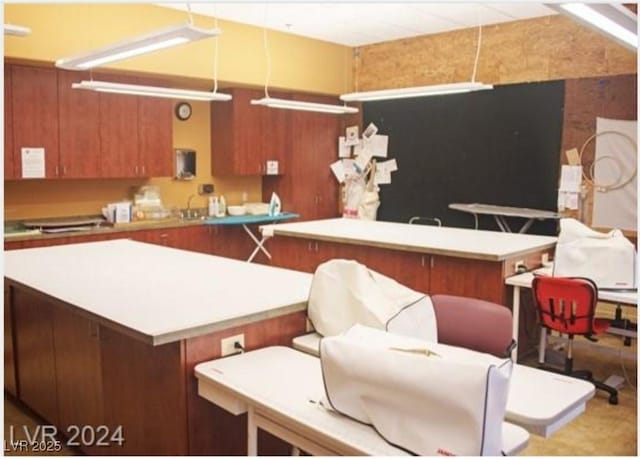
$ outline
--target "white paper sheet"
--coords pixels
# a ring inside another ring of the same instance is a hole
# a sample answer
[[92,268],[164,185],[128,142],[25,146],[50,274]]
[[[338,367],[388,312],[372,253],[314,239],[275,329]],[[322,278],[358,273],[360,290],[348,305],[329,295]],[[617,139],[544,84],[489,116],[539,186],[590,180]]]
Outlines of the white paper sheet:
[[582,167],[578,166],[562,165],[561,171],[560,188],[561,191],[570,192],[576,193],[580,191],[580,187],[582,178]]
[[358,171],[361,172],[365,170],[368,164],[372,157],[372,151],[368,148],[364,147],[361,151],[355,160],[355,165]]
[[392,172],[397,171],[398,169],[397,163],[396,159],[392,159],[387,161],[382,162],[378,162],[377,165],[378,170],[382,170],[389,173]]
[[388,136],[384,135],[374,135],[365,141],[365,148],[371,150],[372,156],[381,157],[387,157],[388,143]]
[[330,167],[334,175],[339,183],[343,183],[345,179],[346,173],[342,160],[338,160],[330,165]]
[[346,137],[344,136],[339,136],[338,147],[338,157],[341,158],[349,158],[351,154],[351,148],[346,142]]
[[45,170],[45,148],[21,148],[22,178],[44,178],[46,173]]
[[354,176],[359,175],[358,171],[356,169],[355,164],[355,160],[353,159],[343,159],[342,162],[346,178]]
[[387,184],[391,184],[391,173],[385,170],[377,169],[375,174],[374,179],[376,185]]
[[358,143],[359,143],[358,132],[359,132],[357,124],[356,126],[351,126],[347,127],[345,131],[346,133],[346,145],[354,145]]
[[373,123],[370,123],[365,130],[364,130],[362,135],[363,139],[368,139],[375,135],[378,131],[378,127]]

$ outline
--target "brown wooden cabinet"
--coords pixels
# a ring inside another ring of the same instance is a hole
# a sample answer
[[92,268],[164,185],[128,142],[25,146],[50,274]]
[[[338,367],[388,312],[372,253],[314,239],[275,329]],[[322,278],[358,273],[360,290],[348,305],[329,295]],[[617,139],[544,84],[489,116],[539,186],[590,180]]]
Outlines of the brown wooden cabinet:
[[13,130],[13,156],[15,175],[16,179],[22,177],[22,169],[21,154],[22,148],[45,148],[45,178],[59,178],[59,143],[57,71],[51,68],[35,67],[19,65],[11,65],[12,124]]
[[90,72],[80,72],[60,70],[58,74],[58,87],[60,142],[60,174],[62,178],[99,178],[104,176],[104,172],[101,167],[100,156],[101,149],[100,128],[99,94],[93,91],[73,89],[71,84],[90,79]]
[[15,357],[15,351],[13,329],[13,316],[12,307],[10,301],[10,287],[6,279],[4,282],[4,386],[6,391],[15,397],[18,397]]
[[10,65],[5,65],[4,72],[4,179],[11,179],[16,178],[14,155],[13,132],[12,90],[12,74]]
[[[138,138],[139,142],[138,155],[138,166],[137,175],[147,177],[170,177],[174,175],[174,155],[172,130],[173,132],[173,103],[171,99],[152,97],[138,97]],[[150,79],[137,79],[138,84],[154,86],[163,86],[163,82]]]
[[[211,153],[212,175],[266,175],[266,160],[275,160],[279,161],[279,175],[286,171],[286,154],[289,149],[291,134],[289,127],[289,114],[287,110],[272,109],[251,104],[251,100],[264,97],[264,91],[239,88],[227,90],[234,98],[228,103],[211,103]],[[273,93],[269,96],[284,98],[288,96],[280,93]]]
[[52,322],[52,316],[53,312],[45,300],[35,294],[19,289],[12,288],[10,294],[14,317],[15,356],[18,367],[18,384],[20,399],[44,418],[57,425],[59,419],[58,414],[56,371]]

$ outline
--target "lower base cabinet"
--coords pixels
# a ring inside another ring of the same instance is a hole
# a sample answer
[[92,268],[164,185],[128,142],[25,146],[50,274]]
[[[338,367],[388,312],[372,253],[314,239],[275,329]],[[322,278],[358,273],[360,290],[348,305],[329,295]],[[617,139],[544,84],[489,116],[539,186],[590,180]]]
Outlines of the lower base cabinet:
[[[233,416],[198,396],[194,368],[198,363],[221,357],[220,340],[240,333],[245,333],[245,348],[250,350],[273,345],[290,345],[292,338],[305,333],[306,315],[303,311],[154,347],[123,332],[101,324],[61,302],[7,281],[8,290],[6,303],[14,317],[14,356],[17,369],[18,399],[56,428],[70,446],[77,446],[87,455],[246,455],[246,417]],[[261,444],[261,455],[287,455],[290,447],[266,435]]]

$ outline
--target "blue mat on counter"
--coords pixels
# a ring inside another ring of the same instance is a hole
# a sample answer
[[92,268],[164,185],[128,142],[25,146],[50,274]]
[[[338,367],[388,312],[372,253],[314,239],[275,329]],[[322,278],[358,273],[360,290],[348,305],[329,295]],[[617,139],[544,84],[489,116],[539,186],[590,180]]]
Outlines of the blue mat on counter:
[[239,225],[246,224],[269,223],[298,218],[299,214],[285,212],[275,216],[263,215],[249,215],[235,216],[215,217],[211,217],[204,220],[203,223],[209,225]]

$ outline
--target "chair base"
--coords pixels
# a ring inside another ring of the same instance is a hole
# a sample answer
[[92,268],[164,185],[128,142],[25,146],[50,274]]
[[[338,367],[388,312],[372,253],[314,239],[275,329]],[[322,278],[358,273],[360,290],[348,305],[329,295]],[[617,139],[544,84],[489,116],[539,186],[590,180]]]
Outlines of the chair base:
[[593,377],[592,372],[588,370],[573,370],[569,372],[562,369],[544,365],[538,365],[539,369],[565,375],[579,379],[586,380],[594,384],[596,388],[604,391],[609,394],[609,404],[614,405],[618,405],[618,390],[615,388],[607,385],[602,382],[594,380]]

